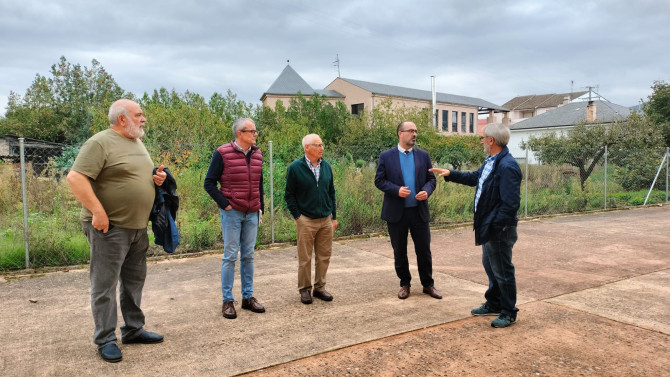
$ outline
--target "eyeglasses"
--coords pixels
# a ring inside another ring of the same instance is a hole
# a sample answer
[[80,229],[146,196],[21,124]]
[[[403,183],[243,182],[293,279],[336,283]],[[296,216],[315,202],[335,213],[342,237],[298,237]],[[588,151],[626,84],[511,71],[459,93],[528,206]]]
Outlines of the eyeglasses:
[[483,139],[491,137],[492,136],[480,136],[480,140],[484,140]]
[[258,134],[258,131],[256,130],[241,130],[238,132],[243,132],[247,133]]
[[319,148],[323,148],[324,146],[324,144],[309,144],[309,145]]
[[399,132],[408,132],[414,134],[418,134],[418,131],[413,129],[409,130],[402,130]]

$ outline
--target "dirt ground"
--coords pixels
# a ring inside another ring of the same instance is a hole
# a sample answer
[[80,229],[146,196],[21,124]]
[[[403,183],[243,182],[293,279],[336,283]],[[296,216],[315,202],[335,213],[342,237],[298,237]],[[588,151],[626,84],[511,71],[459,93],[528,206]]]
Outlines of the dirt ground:
[[[520,310],[517,323],[503,330],[490,327],[491,317],[471,317],[468,311],[482,302],[487,282],[481,263],[481,250],[474,245],[472,230],[467,227],[432,231],[434,279],[445,299],[435,300],[422,293],[418,282],[407,300],[397,300],[398,283],[393,269],[392,252],[387,237],[336,242],[328,276],[328,289],[336,298],[331,302],[316,301],[311,305],[302,305],[295,287],[297,282],[295,246],[257,251],[256,257],[255,296],[268,308],[263,315],[241,310],[237,302],[238,319],[224,320],[220,312],[220,252],[195,258],[176,258],[151,262],[142,305],[147,317],[147,329],[165,334],[165,342],[157,345],[120,345],[125,359],[116,365],[100,361],[91,340],[93,328],[89,303],[88,270],[82,269],[18,278],[0,276],[0,376],[63,375],[160,375],[349,376],[670,376],[670,206],[653,207],[539,219],[519,223],[519,239],[514,251]],[[235,295],[239,295],[239,281],[235,282]]]

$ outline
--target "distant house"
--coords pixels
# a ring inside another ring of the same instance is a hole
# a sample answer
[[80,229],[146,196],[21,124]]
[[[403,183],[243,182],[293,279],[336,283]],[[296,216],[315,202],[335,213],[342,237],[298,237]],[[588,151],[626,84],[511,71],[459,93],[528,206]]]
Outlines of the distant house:
[[338,100],[344,100],[344,95],[331,90],[315,90],[288,64],[275,81],[261,97],[262,104],[274,110],[276,106],[276,102],[279,100],[285,108],[289,108],[290,100],[300,94],[306,98],[311,98],[314,94],[319,95],[326,96],[326,100],[334,104]]
[[[33,169],[39,175],[46,167],[51,157],[61,156],[64,145],[36,139],[24,138],[24,156],[26,163],[32,163]],[[0,137],[0,160],[11,163],[16,163],[20,162],[20,141],[18,136],[12,135],[4,135]]]
[[[510,125],[532,117],[536,116],[564,105],[568,104],[577,99],[586,95],[589,91],[581,91],[570,93],[531,95],[520,96],[513,98],[501,106],[509,110]],[[495,120],[502,123],[502,117],[498,115]]]
[[[626,120],[631,113],[630,108],[602,100],[578,101],[567,104],[514,124],[510,125],[511,136],[508,145],[511,154],[519,161],[524,162],[526,158],[526,151],[521,148],[521,144],[532,136],[538,137],[552,133],[563,133],[575,126],[582,123],[593,124],[609,124]],[[528,151],[528,163],[534,164],[538,162],[532,151]]]
[[[390,100],[392,108],[407,107],[432,108],[432,91],[426,90],[414,89],[345,78],[336,78],[323,90],[315,90],[294,70],[288,65],[261,98],[263,105],[274,109],[278,99],[287,108],[291,98],[295,97],[299,93],[308,98],[316,94],[325,95],[327,101],[334,103],[339,101],[344,103],[352,114],[361,114],[365,111],[371,111],[385,100]],[[478,114],[486,114],[492,121],[494,113],[507,113],[507,109],[479,98],[462,96],[437,92],[436,97],[436,123],[441,132],[448,134],[456,134],[473,135],[478,133]]]

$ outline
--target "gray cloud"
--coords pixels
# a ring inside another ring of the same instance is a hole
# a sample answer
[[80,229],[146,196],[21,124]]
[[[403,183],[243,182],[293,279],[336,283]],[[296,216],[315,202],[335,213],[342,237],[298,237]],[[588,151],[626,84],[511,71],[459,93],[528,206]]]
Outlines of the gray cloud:
[[48,75],[49,68],[63,55],[71,62],[88,66],[96,58],[123,88],[138,95],[163,87],[181,92],[188,90],[208,97],[214,92],[225,93],[229,88],[241,99],[255,104],[285,66],[287,60],[314,88],[323,88],[337,76],[334,59],[338,53],[343,77],[429,90],[431,74],[437,77],[438,91],[478,97],[500,104],[518,95],[580,90],[587,85],[599,85],[601,95],[621,105],[632,105],[649,95],[653,80],[670,80],[670,51],[664,46],[670,35],[667,17],[670,12],[670,2],[659,0],[628,2],[559,0],[550,2],[524,1],[380,1],[368,0],[328,2],[302,0],[212,1],[117,1],[112,4],[75,0],[53,3],[25,0],[0,0],[0,108],[4,107],[10,90],[23,95],[37,74]]

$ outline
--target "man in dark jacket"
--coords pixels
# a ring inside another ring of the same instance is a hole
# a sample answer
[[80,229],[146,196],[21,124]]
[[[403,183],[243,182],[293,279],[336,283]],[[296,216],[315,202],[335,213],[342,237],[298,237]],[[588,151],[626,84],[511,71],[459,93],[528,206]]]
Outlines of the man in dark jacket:
[[397,126],[398,145],[380,154],[375,179],[375,186],[384,193],[381,219],[387,222],[388,230],[394,254],[394,261],[396,273],[400,281],[399,299],[409,298],[411,277],[407,253],[408,231],[414,243],[420,280],[425,294],[437,299],[442,299],[441,294],[435,289],[432,274],[432,257],[430,249],[430,231],[429,224],[430,216],[427,200],[436,187],[436,178],[429,170],[432,166],[428,153],[415,147],[417,135],[417,127],[413,122],[403,121]]
[[486,302],[481,306],[470,311],[474,315],[499,315],[490,325],[500,328],[506,327],[515,322],[517,316],[515,271],[512,262],[512,249],[517,239],[517,212],[520,206],[520,187],[522,175],[520,168],[506,146],[510,137],[510,132],[507,126],[500,124],[489,124],[483,130],[485,136],[480,140],[489,156],[479,170],[472,172],[462,172],[436,168],[430,170],[444,177],[445,181],[451,181],[465,185],[477,187],[474,202],[474,225],[476,245],[482,245],[483,253],[482,262],[489,280],[489,287],[485,294]]
[[[298,287],[302,304],[311,304],[313,296],[325,301],[332,301],[333,296],[325,290],[326,276],[332,250],[333,234],[339,224],[336,218],[336,201],[333,176],[331,166],[322,158],[324,146],[320,137],[315,134],[309,134],[303,138],[302,143],[305,155],[291,163],[288,169],[286,179],[285,199],[287,207],[296,221],[297,235],[297,248],[299,265],[298,274]],[[313,286],[311,279],[311,262],[313,252],[315,257],[315,278]]]
[[[240,118],[234,122],[232,128],[235,140],[222,145],[214,152],[204,183],[204,188],[220,208],[220,216],[224,242],[224,252],[221,270],[221,283],[223,299],[222,310],[223,318],[232,319],[237,317],[232,290],[234,281],[235,263],[240,249],[240,267],[242,302],[241,308],[257,313],[262,313],[266,310],[253,296],[254,254],[258,226],[260,222],[264,205],[263,194],[262,163],[262,154],[256,145],[257,133],[255,124],[250,118]],[[217,182],[220,186],[217,190]]]

